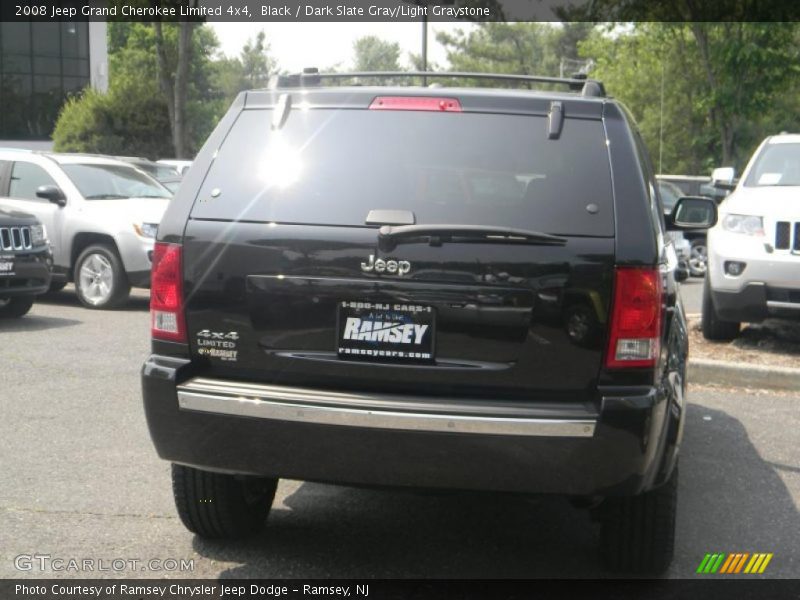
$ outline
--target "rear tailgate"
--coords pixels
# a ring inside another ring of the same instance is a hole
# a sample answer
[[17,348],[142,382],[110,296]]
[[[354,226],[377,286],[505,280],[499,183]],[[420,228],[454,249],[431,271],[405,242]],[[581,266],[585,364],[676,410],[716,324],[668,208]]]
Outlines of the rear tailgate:
[[[607,150],[601,120],[566,119],[559,139],[549,139],[544,116],[396,111],[328,110],[293,111],[279,131],[270,131],[271,110],[244,110],[208,172],[185,232],[184,263],[190,348],[202,375],[306,386],[451,394],[464,396],[585,399],[600,370],[614,266],[613,208]],[[491,236],[480,241],[430,237],[403,241],[388,251],[378,244],[378,226],[365,224],[370,210],[407,211],[417,223],[483,225],[534,230],[563,237],[560,244],[525,243]]]

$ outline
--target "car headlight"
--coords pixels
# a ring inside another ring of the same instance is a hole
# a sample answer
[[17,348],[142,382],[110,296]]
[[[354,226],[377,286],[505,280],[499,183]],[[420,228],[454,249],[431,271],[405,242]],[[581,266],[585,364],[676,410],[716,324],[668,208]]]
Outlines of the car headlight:
[[722,220],[722,228],[728,232],[737,233],[754,236],[764,236],[763,218],[759,216],[732,214],[728,214]]
[[47,244],[48,241],[45,226],[41,224],[36,225],[32,225],[30,228],[32,245],[36,247]]
[[133,226],[137,234],[142,237],[149,238],[155,238],[157,234],[158,224],[154,223],[142,223],[138,224],[134,224]]

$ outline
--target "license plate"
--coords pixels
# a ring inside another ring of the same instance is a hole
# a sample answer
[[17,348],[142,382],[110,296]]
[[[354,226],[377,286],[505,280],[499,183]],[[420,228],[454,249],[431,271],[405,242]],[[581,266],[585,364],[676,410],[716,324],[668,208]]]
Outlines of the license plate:
[[432,307],[412,304],[351,301],[341,301],[338,307],[337,344],[339,358],[377,360],[391,362],[432,362],[434,358],[435,341],[435,313]]
[[0,260],[0,276],[7,275],[13,275],[14,269],[14,265],[13,261],[4,260]]

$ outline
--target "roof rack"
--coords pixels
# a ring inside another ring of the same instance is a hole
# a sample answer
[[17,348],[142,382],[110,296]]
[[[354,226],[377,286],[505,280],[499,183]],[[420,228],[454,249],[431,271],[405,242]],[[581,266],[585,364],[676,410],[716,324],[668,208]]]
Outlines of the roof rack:
[[321,73],[315,68],[306,68],[300,73],[279,75],[271,79],[269,87],[273,89],[320,86],[324,80],[384,79],[388,80],[407,79],[415,78],[422,79],[423,85],[427,85],[427,79],[465,79],[515,82],[520,84],[529,83],[537,83],[563,85],[567,86],[570,91],[580,92],[582,96],[599,97],[605,97],[606,93],[602,82],[587,78],[586,74],[577,74],[570,78],[508,74],[457,72],[405,71],[402,72],[386,71],[353,72],[341,73]]

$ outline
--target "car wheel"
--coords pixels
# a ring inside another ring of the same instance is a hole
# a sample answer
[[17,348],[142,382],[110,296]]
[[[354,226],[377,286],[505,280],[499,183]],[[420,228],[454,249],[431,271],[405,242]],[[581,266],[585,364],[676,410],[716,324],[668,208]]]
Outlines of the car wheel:
[[29,312],[34,302],[34,296],[20,296],[6,299],[0,299],[0,318],[20,318]]
[[727,321],[720,319],[716,312],[711,296],[709,282],[707,277],[703,288],[702,309],[702,332],[705,339],[712,341],[730,341],[736,338],[739,333],[741,323],[733,321]]
[[664,485],[641,494],[629,497],[606,499],[600,507],[601,532],[600,545],[602,561],[608,569],[618,572],[644,574],[653,576],[662,574],[669,566],[673,557],[677,507],[677,488],[678,472],[677,467]]
[[702,239],[696,239],[691,242],[690,255],[688,263],[689,265],[690,274],[695,277],[704,277],[707,270],[707,248],[706,241]]
[[85,249],[79,256],[75,266],[74,277],[76,292],[81,303],[88,308],[101,309],[109,309],[117,307],[125,302],[128,298],[131,287],[121,261],[115,249],[102,245],[93,245]]
[[239,539],[253,535],[263,530],[277,487],[278,479],[240,476],[205,471],[190,467],[172,464],[172,482],[174,498],[179,517],[188,530],[204,538]]

